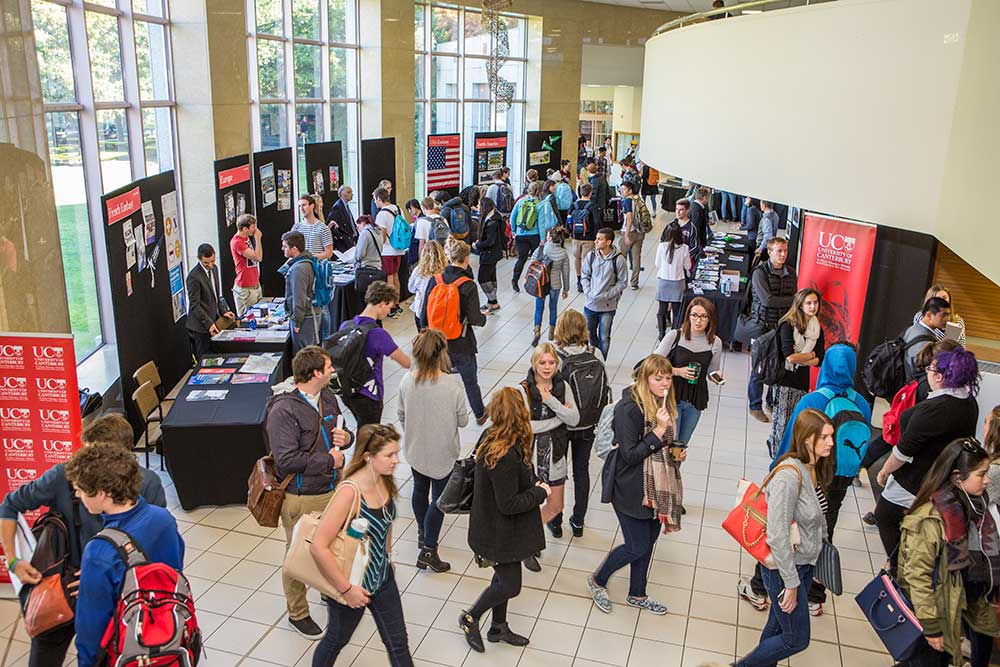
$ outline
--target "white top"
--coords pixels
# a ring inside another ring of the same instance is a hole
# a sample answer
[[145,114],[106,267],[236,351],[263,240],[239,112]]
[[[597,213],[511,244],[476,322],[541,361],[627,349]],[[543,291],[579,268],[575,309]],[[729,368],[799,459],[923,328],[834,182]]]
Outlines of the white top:
[[424,216],[419,216],[414,223],[414,239],[426,241],[430,240],[431,224],[430,219]]
[[658,246],[656,255],[655,264],[658,270],[657,277],[660,279],[674,281],[679,280],[683,280],[689,272],[690,262],[689,248],[685,243],[674,249],[673,258],[672,262],[668,260],[670,242],[661,242]]
[[[387,204],[383,209],[379,211],[375,219],[376,225],[385,231],[386,240],[391,233],[395,218],[398,212],[398,208],[392,204]],[[383,256],[401,256],[407,253],[408,249],[400,250],[393,247],[391,243],[384,243],[381,252]]]

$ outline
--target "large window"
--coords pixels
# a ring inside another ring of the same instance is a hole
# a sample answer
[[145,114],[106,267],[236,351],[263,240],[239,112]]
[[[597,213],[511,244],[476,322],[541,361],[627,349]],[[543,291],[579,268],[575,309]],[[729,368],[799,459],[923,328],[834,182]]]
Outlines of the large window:
[[341,181],[358,191],[360,122],[357,0],[248,0],[248,10],[251,93],[253,100],[252,133],[255,150],[264,150],[292,146],[297,167],[297,194],[309,191],[305,170],[304,144],[335,140],[342,142],[345,174],[341,174]]
[[100,196],[133,180],[173,168],[176,154],[169,25],[165,0],[103,0],[99,3],[76,0],[32,0],[31,6],[63,260],[72,331],[78,360],[86,358],[114,334],[101,323],[111,321],[109,281],[103,238]]
[[485,26],[481,11],[418,3],[415,7],[415,182],[419,191],[424,187],[426,162],[426,134],[462,132],[462,184],[468,184],[473,156],[473,140],[475,132],[508,131],[508,163],[515,181],[519,181],[524,161],[523,150],[526,76],[527,20],[518,16],[505,16],[510,54],[499,75],[514,84],[514,101],[510,109],[502,110],[491,99],[487,75],[488,58],[497,46]]

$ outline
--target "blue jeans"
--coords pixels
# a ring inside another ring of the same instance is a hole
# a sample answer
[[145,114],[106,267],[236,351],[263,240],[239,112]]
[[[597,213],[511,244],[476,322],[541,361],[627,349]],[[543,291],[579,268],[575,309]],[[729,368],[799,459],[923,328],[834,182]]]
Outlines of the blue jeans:
[[762,632],[758,646],[747,655],[735,663],[737,667],[774,667],[778,663],[806,649],[810,641],[810,619],[808,607],[809,582],[813,580],[814,565],[797,565],[800,584],[796,590],[797,596],[797,605],[790,615],[785,613],[779,607],[778,597],[784,589],[784,584],[779,571],[762,568],[763,583],[771,602],[768,619]]
[[[556,324],[558,312],[558,303],[561,289],[551,289],[547,298],[549,306],[549,326],[553,328]],[[540,327],[545,307],[546,298],[536,298],[534,316],[534,323],[535,327]]]
[[[399,591],[392,572],[389,577],[380,589],[372,593],[367,608],[374,618],[378,632],[387,652],[391,667],[412,667],[413,663],[408,646],[407,630],[404,620]],[[365,607],[354,609],[326,598],[328,613],[328,624],[324,636],[317,645],[312,662],[312,667],[332,667],[341,651],[348,643],[364,614]]]
[[424,475],[412,469],[413,483],[411,498],[411,503],[417,525],[423,527],[423,546],[433,548],[437,547],[444,516],[436,504],[448,481],[448,475],[442,479],[434,479]]
[[613,320],[616,312],[615,310],[599,312],[592,311],[585,307],[584,314],[587,322],[590,344],[600,349],[606,361],[610,346],[610,337]]
[[692,435],[700,419],[701,411],[696,408],[689,401],[681,401],[677,403],[678,414],[676,421],[676,430],[674,436],[675,441],[685,444],[689,444]]
[[478,373],[476,356],[472,354],[463,354],[455,353],[450,355],[454,371],[459,373],[463,381],[470,406],[477,419],[485,413],[485,407],[483,402],[481,390],[478,384]]
[[748,385],[748,390],[749,406],[750,410],[762,410],[763,398],[764,384],[762,379],[755,373],[751,369]]
[[610,576],[626,565],[630,565],[630,576],[629,595],[636,597],[645,597],[646,593],[647,575],[654,547],[661,530],[661,524],[656,518],[638,519],[624,514],[615,510],[623,533],[624,543],[610,551],[603,563],[593,576],[597,584],[606,588]]
[[740,207],[738,203],[738,198],[736,194],[731,192],[720,192],[721,206],[721,211],[723,219],[727,219],[740,220]]
[[329,307],[327,307],[322,309],[322,316],[320,328],[320,336],[319,340],[321,345],[332,332],[332,316]]

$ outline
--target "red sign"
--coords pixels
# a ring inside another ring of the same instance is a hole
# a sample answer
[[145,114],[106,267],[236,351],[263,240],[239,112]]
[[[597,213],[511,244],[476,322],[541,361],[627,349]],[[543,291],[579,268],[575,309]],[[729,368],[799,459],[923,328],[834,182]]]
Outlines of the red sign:
[[475,138],[475,149],[487,149],[506,148],[507,144],[507,136],[502,137],[488,138]]
[[250,166],[248,164],[223,171],[218,173],[219,189],[221,190],[250,180]]
[[428,136],[428,147],[447,147],[456,148],[460,146],[460,135],[456,134],[451,134],[447,135],[432,135]]
[[141,209],[140,188],[136,187],[131,190],[121,195],[108,199],[106,203],[108,216],[108,226],[129,217]]
[[[71,336],[35,334],[1,334],[0,339],[0,470],[0,497],[38,478],[53,465],[67,461],[80,446],[81,424],[80,407],[73,340]],[[9,582],[4,558],[0,567],[0,581]]]

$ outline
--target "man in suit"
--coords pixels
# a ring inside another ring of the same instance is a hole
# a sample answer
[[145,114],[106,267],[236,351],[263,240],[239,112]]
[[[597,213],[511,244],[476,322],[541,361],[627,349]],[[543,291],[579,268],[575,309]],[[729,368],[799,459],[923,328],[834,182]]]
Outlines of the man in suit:
[[357,230],[353,212],[348,204],[353,198],[353,189],[345,184],[338,189],[338,198],[332,206],[327,219],[333,237],[334,249],[339,252],[345,252],[357,244]]
[[[709,223],[707,206],[709,191],[707,187],[698,187],[695,192],[695,199],[690,206],[689,217],[692,224],[693,224],[698,236],[699,246],[702,250],[708,246],[708,231]],[[697,261],[697,257],[692,254],[692,261]]]
[[219,332],[215,324],[220,315],[230,318],[234,317],[222,293],[219,271],[216,265],[216,252],[210,244],[201,244],[197,251],[199,263],[192,268],[186,279],[189,310],[186,324],[195,356],[200,357],[210,353],[210,338]]

